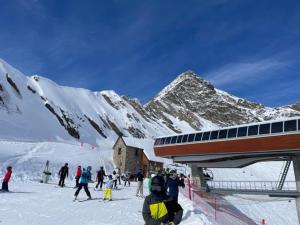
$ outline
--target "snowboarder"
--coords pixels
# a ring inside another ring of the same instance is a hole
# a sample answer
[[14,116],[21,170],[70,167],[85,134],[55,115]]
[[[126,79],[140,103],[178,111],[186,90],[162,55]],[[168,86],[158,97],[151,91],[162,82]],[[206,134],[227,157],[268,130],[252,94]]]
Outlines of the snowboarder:
[[117,189],[117,180],[118,180],[116,171],[113,171],[112,180],[113,178],[113,188],[116,189]]
[[105,183],[104,199],[105,201],[106,199],[110,201],[112,200],[112,195],[113,181],[113,177],[114,176],[110,175],[109,174],[108,179]]
[[82,172],[80,164],[77,168],[76,172],[75,177],[76,184],[74,188],[78,188],[79,186],[79,180],[81,176]]
[[100,184],[100,190],[102,190],[103,180],[104,180],[104,176],[106,176],[105,172],[103,168],[103,166],[101,166],[99,171],[97,171],[97,175],[96,178],[97,183],[95,189],[97,189]]
[[170,197],[177,202],[178,202],[179,186],[183,187],[184,186],[184,182],[183,184],[178,177],[178,176],[175,170],[171,170],[170,172],[170,176],[169,176],[167,181],[168,195]]
[[64,163],[66,164],[61,168],[59,172],[60,178],[59,183],[58,185],[62,187],[63,187],[65,186],[64,181],[65,183],[65,178],[68,177],[68,163]]
[[137,175],[137,180],[138,184],[136,194],[137,197],[143,197],[143,184],[144,176],[142,172],[142,170],[141,168]]
[[8,188],[8,183],[11,177],[12,171],[12,167],[10,166],[8,166],[6,172],[6,173],[3,179],[2,186],[2,191],[9,191]]
[[92,175],[91,172],[92,168],[89,165],[85,171],[85,168],[83,168],[83,171],[80,178],[79,182],[79,186],[74,195],[75,199],[73,200],[76,200],[79,193],[82,188],[83,187],[88,197],[88,201],[89,200],[91,199],[91,195],[88,189],[88,184],[91,180]]
[[162,224],[177,225],[181,222],[183,211],[182,207],[175,201],[171,198],[166,195],[165,182],[163,177],[158,175],[152,178],[151,183],[151,194],[146,197],[143,206],[142,214],[146,225],[160,225]]

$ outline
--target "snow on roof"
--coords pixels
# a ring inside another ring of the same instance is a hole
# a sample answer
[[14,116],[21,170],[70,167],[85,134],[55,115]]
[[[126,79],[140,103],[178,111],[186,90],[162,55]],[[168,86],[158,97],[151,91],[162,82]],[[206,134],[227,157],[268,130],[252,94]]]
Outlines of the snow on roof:
[[170,160],[155,156],[154,150],[153,145],[154,147],[154,140],[152,139],[141,139],[129,137],[122,137],[126,145],[127,146],[143,149],[145,154],[148,159],[148,160],[157,162],[166,163],[166,164],[171,163]]

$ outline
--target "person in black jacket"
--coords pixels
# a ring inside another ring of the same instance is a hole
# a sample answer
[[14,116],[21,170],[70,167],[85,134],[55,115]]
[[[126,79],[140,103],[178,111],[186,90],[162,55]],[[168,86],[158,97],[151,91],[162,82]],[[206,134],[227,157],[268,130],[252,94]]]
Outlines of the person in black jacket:
[[144,176],[142,172],[142,170],[140,170],[136,176],[138,184],[136,194],[137,197],[143,197],[143,184]]
[[105,172],[102,166],[101,166],[99,171],[97,171],[97,175],[96,179],[97,183],[95,189],[97,189],[100,184],[100,189],[102,189],[103,184],[104,176],[106,176]]
[[59,183],[58,185],[62,187],[66,186],[65,185],[64,182],[66,177],[68,177],[68,163],[64,163],[66,164],[61,168],[59,172],[60,178]]
[[144,203],[142,212],[144,220],[146,225],[163,225],[161,224],[177,225],[181,222],[183,211],[182,207],[175,201],[171,198],[167,196],[166,191],[164,178],[158,175],[152,178],[151,183],[151,194],[146,197]]

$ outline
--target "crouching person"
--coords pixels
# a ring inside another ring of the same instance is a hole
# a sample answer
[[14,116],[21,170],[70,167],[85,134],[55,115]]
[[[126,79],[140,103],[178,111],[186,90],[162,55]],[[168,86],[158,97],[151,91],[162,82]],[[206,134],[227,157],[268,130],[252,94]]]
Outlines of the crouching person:
[[156,176],[152,178],[151,183],[150,195],[148,195],[145,199],[143,207],[143,212],[142,210],[144,220],[146,225],[162,225],[166,224],[173,225],[178,225],[181,221],[183,213],[182,207],[175,201],[171,198],[167,196],[166,191],[164,179],[162,176]]

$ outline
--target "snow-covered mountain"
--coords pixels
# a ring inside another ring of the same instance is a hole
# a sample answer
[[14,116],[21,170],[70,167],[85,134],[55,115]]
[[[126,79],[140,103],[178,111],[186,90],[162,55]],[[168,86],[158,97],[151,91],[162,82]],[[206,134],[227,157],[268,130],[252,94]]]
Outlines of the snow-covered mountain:
[[67,140],[74,139],[82,142],[108,144],[114,142],[119,135],[131,136],[140,138],[153,137],[161,135],[168,135],[174,133],[186,132],[217,127],[272,119],[280,117],[286,117],[300,115],[300,104],[292,105],[274,109],[236,97],[215,88],[212,84],[196,75],[195,73],[188,71],[178,76],[171,84],[166,87],[154,98],[144,106],[136,99],[130,99],[125,96],[120,96],[113,91],[107,91],[93,92],[85,89],[60,86],[54,82],[44,77],[36,75],[30,77],[23,74],[4,61],[0,60],[0,127],[0,139],[59,140]]

